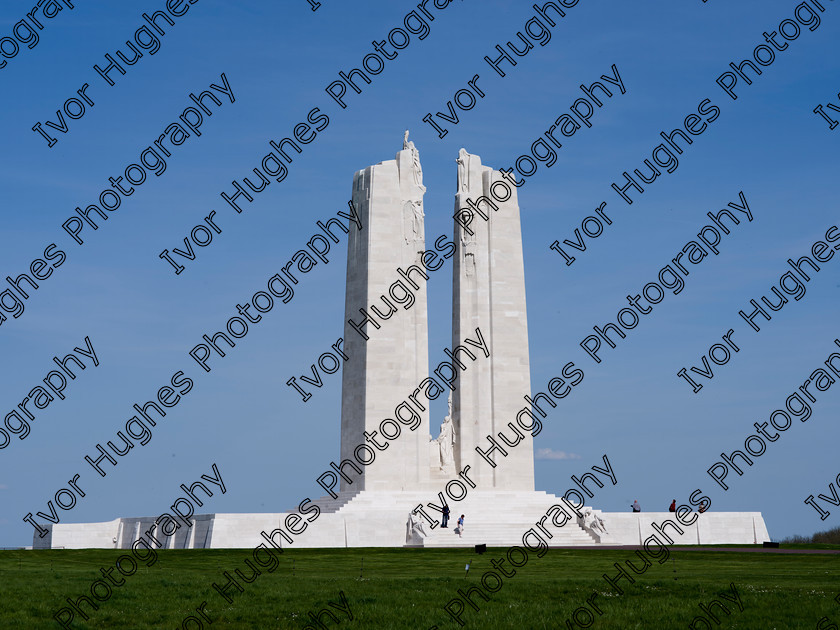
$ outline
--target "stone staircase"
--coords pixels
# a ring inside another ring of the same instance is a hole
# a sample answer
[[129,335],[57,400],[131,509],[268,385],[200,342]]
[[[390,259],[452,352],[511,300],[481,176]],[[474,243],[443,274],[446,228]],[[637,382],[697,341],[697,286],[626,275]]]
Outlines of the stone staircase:
[[[472,547],[479,544],[485,544],[489,547],[499,547],[522,546],[522,537],[529,529],[534,527],[534,521],[510,522],[503,524],[488,522],[470,522],[469,517],[465,517],[466,524],[462,538],[455,533],[456,520],[449,521],[451,526],[445,529],[439,526],[424,539],[422,547],[427,548],[452,547]],[[561,529],[550,527],[546,529],[555,537],[545,541],[551,546],[597,545],[597,541],[587,532],[574,523],[569,522]]]
[[[432,530],[426,522],[427,537],[423,541],[423,548],[450,547],[472,547],[478,544],[485,544],[489,547],[507,547],[515,545],[522,546],[522,537],[532,527],[551,546],[596,545],[598,541],[576,523],[576,519],[568,522],[561,528],[554,527],[549,516],[542,524],[552,535],[551,540],[536,528],[536,524],[551,506],[557,504],[558,498],[543,492],[535,492],[524,495],[511,495],[507,501],[477,502],[471,505],[450,504],[451,514],[447,529],[439,526]],[[465,528],[462,536],[455,534],[458,518],[465,513]]]
[[[448,528],[442,528],[439,524],[433,530],[427,521],[418,515],[428,535],[420,544],[405,544],[414,547],[471,547],[477,544],[486,544],[492,547],[522,546],[522,536],[543,517],[551,506],[559,503],[559,497],[543,492],[471,491],[463,501],[449,501],[451,513]],[[362,517],[375,527],[377,523],[405,524],[410,511],[421,503],[428,515],[439,523],[442,515],[426,503],[440,503],[435,493],[427,491],[395,492],[364,492],[342,495],[337,499],[326,499],[316,501],[324,511],[352,519]],[[543,524],[552,535],[551,539],[541,534],[550,546],[598,545],[598,540],[578,525],[575,519],[568,522],[561,528],[554,526],[549,516]],[[465,514],[465,528],[462,537],[454,533],[460,514]]]
[[357,496],[364,491],[353,490],[355,491],[344,491],[339,493],[338,498],[334,499],[328,496],[322,497],[312,501],[312,503],[317,505],[323,513],[335,513],[341,510],[346,505],[352,501]]

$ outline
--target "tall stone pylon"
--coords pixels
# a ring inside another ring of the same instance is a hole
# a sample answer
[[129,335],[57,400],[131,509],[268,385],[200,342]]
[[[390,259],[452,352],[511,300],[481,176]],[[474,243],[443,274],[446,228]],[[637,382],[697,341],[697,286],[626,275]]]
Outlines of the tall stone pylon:
[[[428,336],[426,272],[420,260],[425,249],[422,171],[417,150],[406,132],[403,147],[394,160],[385,161],[356,172],[354,176],[352,199],[363,226],[361,230],[352,229],[349,235],[344,328],[345,353],[350,357],[345,364],[342,376],[341,434],[341,459],[354,461],[354,450],[362,444],[375,452],[375,461],[363,469],[363,479],[357,479],[349,463],[343,470],[354,479],[351,484],[342,478],[340,490],[375,490],[390,491],[413,490],[429,480],[429,410],[419,411],[420,425],[413,431],[395,419],[395,409],[428,375]],[[380,423],[389,417],[393,422],[386,424],[391,432],[387,440],[379,435]],[[380,443],[388,443],[387,449],[379,451],[368,442],[364,432]],[[358,457],[367,461],[370,457],[363,448]],[[412,295],[415,302],[406,309],[410,301],[406,294]],[[402,433],[399,438],[391,439],[399,429]]]
[[[476,328],[480,329],[490,350],[490,359],[478,361],[460,374],[458,386],[453,395],[453,417],[457,438],[457,467],[469,465],[482,489],[529,491],[535,490],[533,440],[530,433],[520,430],[525,435],[522,439],[507,423],[517,426],[516,416],[524,411],[534,413],[525,397],[530,395],[530,372],[523,256],[519,208],[515,186],[499,172],[481,164],[481,158],[461,149],[458,160],[458,186],[455,198],[455,240],[458,248],[453,267],[453,313],[452,348],[465,345],[464,338],[475,339]],[[506,452],[507,456],[498,451],[486,455],[497,464],[493,468],[475,448],[487,452],[493,447],[488,435]],[[521,418],[527,427],[532,421],[524,414]],[[507,443],[499,436],[500,432],[508,439]]]

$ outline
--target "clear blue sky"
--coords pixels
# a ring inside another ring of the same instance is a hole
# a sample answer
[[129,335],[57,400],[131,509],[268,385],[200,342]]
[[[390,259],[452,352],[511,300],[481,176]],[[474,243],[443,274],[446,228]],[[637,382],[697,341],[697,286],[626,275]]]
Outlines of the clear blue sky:
[[[40,510],[78,472],[85,497],[61,519],[78,523],[163,513],[179,494],[179,484],[195,481],[217,463],[228,489],[206,502],[208,512],[278,512],[320,495],[315,479],[339,453],[340,374],[329,375],[307,404],[287,386],[343,333],[346,239],[308,275],[291,303],[274,309],[207,375],[186,354],[207,333],[216,332],[315,233],[315,223],[346,209],[354,171],[394,156],[409,128],[424,165],[427,238],[450,233],[457,153],[462,146],[496,168],[509,167],[582,94],[580,90],[616,65],[627,91],[610,99],[585,128],[566,140],[552,168],[541,167],[520,191],[533,391],[541,391],[569,360],[585,371],[585,380],[552,413],[534,447],[550,457],[536,460],[537,489],[562,493],[606,452],[618,477],[618,486],[600,491],[591,504],[606,511],[626,511],[636,498],[646,510],[662,510],[701,487],[719,511],[762,511],[773,539],[838,526],[839,508],[824,522],[802,499],[828,490],[836,475],[840,384],[820,393],[811,419],[795,424],[723,492],[705,472],[721,455],[737,448],[836,349],[840,253],[813,275],[802,300],[790,302],[755,334],[737,314],[778,284],[787,258],[803,256],[837,221],[837,131],[811,112],[817,104],[838,103],[840,5],[826,0],[818,29],[803,31],[733,102],[714,81],[732,61],[739,62],[795,11],[794,0],[603,2],[583,0],[503,79],[482,59],[524,29],[533,3],[457,1],[435,15],[427,39],[416,38],[342,110],[323,90],[342,70],[349,71],[414,7],[405,1],[350,3],[325,0],[314,14],[305,0],[278,3],[201,0],[166,30],[155,55],[146,54],[110,87],[93,71],[143,24],[141,12],[162,9],[165,2],[110,3],[90,0],[47,20],[34,49],[24,48],[0,70],[2,226],[0,232],[0,277],[21,274],[53,242],[68,258],[26,301],[23,316],[0,324],[0,412],[7,415],[53,367],[52,361],[90,337],[101,364],[68,384],[66,398],[38,412],[29,435],[0,451],[0,546],[31,545],[33,530],[21,517]],[[668,296],[597,366],[578,345],[594,326],[609,322],[707,222],[705,214],[738,199],[743,190],[755,219],[724,238],[718,254],[691,268],[682,293]],[[191,104],[188,95],[220,83],[224,72],[234,94],[172,155],[162,176],[152,176],[78,247],[60,227],[76,207],[89,204]],[[108,439],[180,369],[196,386],[158,425],[149,444],[135,447],[103,480],[82,460]],[[650,158],[661,132],[680,126],[705,98],[721,109],[720,117],[684,152],[674,173],[664,174],[628,207],[609,186]],[[329,126],[294,159],[285,182],[273,183],[238,215],[218,196],[240,180],[316,106],[330,118]],[[450,342],[451,267],[449,263],[429,281],[430,358],[437,363]],[[695,364],[730,327],[740,351],[696,394],[675,372]],[[485,96],[442,140],[421,118],[445,105],[476,73]],[[179,277],[157,254],[183,244],[183,237],[213,209],[221,231]],[[568,266],[549,244],[566,239],[603,200],[613,224]],[[46,121],[86,82],[92,105],[51,148],[31,127]],[[8,36],[33,3],[13,0],[0,8],[0,36]],[[435,428],[446,410],[443,397],[432,408]]]

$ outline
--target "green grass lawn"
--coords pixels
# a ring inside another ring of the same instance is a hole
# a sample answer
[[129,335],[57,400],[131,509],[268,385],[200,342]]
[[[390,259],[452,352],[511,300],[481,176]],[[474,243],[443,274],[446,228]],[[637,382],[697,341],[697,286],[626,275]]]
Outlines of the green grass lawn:
[[[462,589],[481,585],[480,578],[506,550],[492,549],[482,556],[463,550],[361,549],[291,550],[279,555],[279,566],[270,574],[267,569],[250,584],[240,579],[244,592],[232,591],[233,604],[226,603],[211,585],[226,582],[221,572],[239,569],[249,580],[253,573],[243,562],[252,555],[249,550],[187,550],[159,551],[155,566],[142,566],[126,580],[96,612],[84,607],[91,619],[87,623],[77,616],[72,628],[181,628],[181,621],[206,599],[206,611],[213,623],[204,628],[306,628],[310,615],[340,601],[339,591],[345,595],[354,619],[331,607],[339,622],[324,617],[325,628],[389,629],[460,628],[442,608]],[[618,574],[612,563],[633,559],[639,569],[644,565],[631,550],[551,550],[540,559],[533,555],[486,601],[475,595],[480,612],[467,606],[462,617],[466,628],[519,630],[582,627],[565,621],[595,592],[594,604],[600,609],[592,628],[688,628],[693,618],[702,613],[698,605],[717,599],[729,608],[729,616],[716,607],[721,623],[713,628],[777,629],[815,628],[824,615],[840,626],[840,555],[750,553],[671,548],[671,558],[664,564],[653,563],[632,585],[622,580],[623,595],[618,595],[600,576]],[[126,551],[82,550],[0,551],[0,628],[60,628],[52,617],[68,597],[90,596],[90,585]],[[731,596],[730,583],[735,585],[745,610],[721,598],[721,592]],[[469,576],[465,578],[465,563],[471,562]],[[580,612],[579,621],[587,624],[587,617]],[[488,579],[488,587],[497,588],[497,583]]]

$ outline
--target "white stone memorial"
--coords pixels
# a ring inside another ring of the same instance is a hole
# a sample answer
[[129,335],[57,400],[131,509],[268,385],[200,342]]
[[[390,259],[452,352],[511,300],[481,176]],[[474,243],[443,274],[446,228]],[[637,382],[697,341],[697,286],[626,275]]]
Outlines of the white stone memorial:
[[[459,347],[480,328],[490,352],[461,371],[438,437],[431,436],[428,408],[420,412],[419,426],[395,439],[352,482],[342,479],[338,497],[315,500],[322,512],[294,541],[295,547],[361,547],[521,545],[524,534],[561,498],[534,489],[534,441],[529,431],[516,432],[509,423],[522,413],[525,418],[547,402],[531,398],[525,283],[519,208],[515,186],[505,183],[502,175],[462,149],[457,160],[453,270],[452,349]],[[349,233],[345,309],[345,350],[351,358],[342,371],[340,460],[353,460],[354,450],[392,414],[395,406],[429,376],[427,301],[422,258],[425,249],[423,197],[425,190],[419,154],[407,135],[395,159],[361,169],[354,175],[352,199],[364,228]],[[253,548],[264,541],[260,533],[284,526],[287,514],[200,514],[164,540],[167,548]],[[652,532],[651,524],[674,516],[667,513],[604,513],[581,505],[581,516],[552,531],[551,545],[641,544]],[[127,548],[154,523],[154,518],[119,518],[109,522],[53,525],[45,539],[34,534],[34,548]],[[770,539],[761,513],[705,513],[674,542],[678,544],[756,544]],[[413,510],[432,501],[468,466],[472,483],[462,500],[450,501],[450,527],[432,526]],[[416,302],[409,309],[401,308],[392,290],[396,280],[410,286]],[[469,523],[462,538],[454,534],[457,516],[464,513]],[[508,455],[479,453],[489,450],[488,436],[493,436]]]

